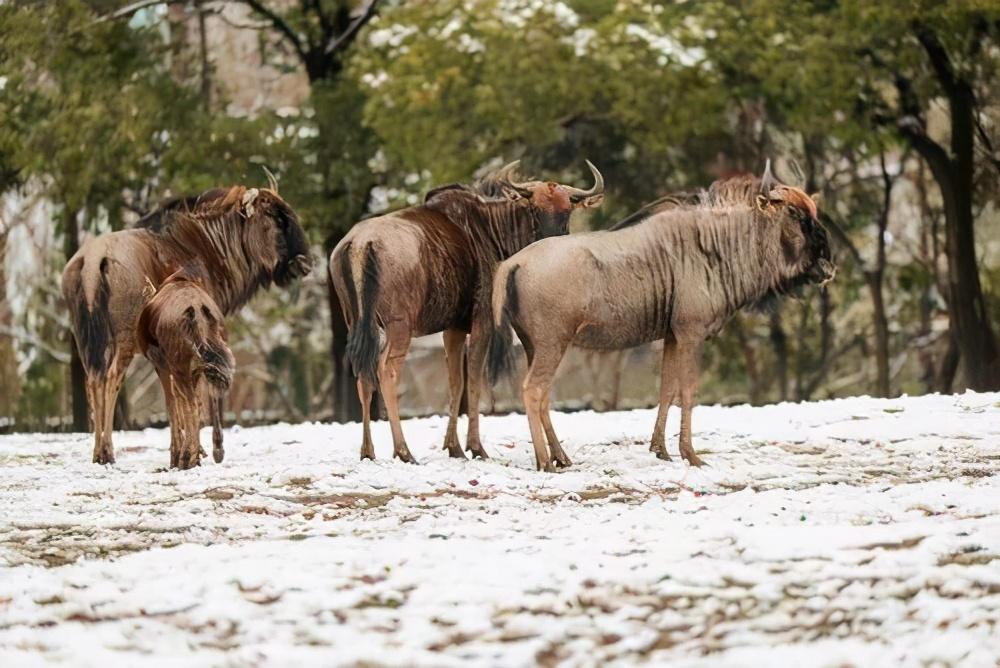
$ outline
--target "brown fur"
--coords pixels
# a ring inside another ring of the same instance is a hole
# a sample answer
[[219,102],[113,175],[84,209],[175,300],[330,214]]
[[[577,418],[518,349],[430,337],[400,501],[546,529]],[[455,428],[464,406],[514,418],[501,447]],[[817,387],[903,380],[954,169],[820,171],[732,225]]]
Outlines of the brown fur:
[[311,262],[305,236],[291,207],[274,190],[236,186],[226,189],[216,189],[196,198],[175,200],[141,220],[142,227],[115,232],[89,240],[69,261],[63,275],[63,292],[71,314],[77,344],[87,375],[87,391],[95,433],[94,463],[114,463],[111,429],[114,405],[123,377],[136,350],[135,327],[150,285],[156,288],[170,275],[182,267],[204,278],[204,288],[225,315],[236,311],[260,289],[274,283],[283,287],[309,271]]
[[[170,467],[185,469],[199,465],[201,453],[199,434],[201,423],[201,394],[207,390],[213,403],[228,391],[234,374],[235,360],[228,346],[223,313],[205,289],[202,279],[183,270],[167,278],[141,312],[136,329],[136,338],[140,351],[151,361],[161,381],[169,413],[171,429]],[[214,455],[217,462],[222,462],[221,443],[216,446]]]
[[597,206],[602,199],[599,173],[593,170],[600,186],[585,192],[552,182],[512,183],[505,168],[472,186],[450,185],[429,191],[424,204],[357,223],[334,250],[330,259],[330,274],[349,326],[348,351],[356,377],[363,413],[362,459],[375,457],[370,431],[369,403],[376,383],[380,386],[392,429],[395,456],[413,462],[401,430],[396,393],[399,376],[412,337],[443,331],[451,395],[449,423],[444,446],[453,457],[465,457],[457,436],[457,416],[461,398],[463,358],[468,334],[468,372],[467,376],[469,423],[466,449],[475,456],[487,458],[478,431],[478,403],[487,344],[492,327],[488,308],[493,271],[498,263],[539,238],[566,233],[570,215],[575,208]]
[[513,325],[529,356],[529,369],[523,384],[523,396],[539,470],[571,464],[557,440],[548,415],[549,392],[558,366],[569,344],[592,349],[616,350],[664,339],[660,406],[650,450],[667,459],[664,437],[667,409],[679,398],[681,409],[680,452],[691,465],[702,464],[691,445],[691,415],[701,347],[706,339],[717,334],[734,312],[805,283],[821,283],[834,277],[827,237],[817,220],[815,204],[803,191],[764,180],[743,178],[717,183],[697,198],[663,200],[629,218],[629,224],[607,231],[539,241],[502,263],[495,274],[493,312],[497,326]]

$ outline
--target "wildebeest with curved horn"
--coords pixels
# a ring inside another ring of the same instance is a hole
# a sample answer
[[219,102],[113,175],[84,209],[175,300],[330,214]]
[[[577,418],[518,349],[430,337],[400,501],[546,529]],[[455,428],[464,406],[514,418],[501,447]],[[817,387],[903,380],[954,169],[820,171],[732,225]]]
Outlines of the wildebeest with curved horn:
[[412,337],[443,331],[450,392],[449,420],[444,446],[452,457],[465,457],[457,436],[457,418],[461,399],[463,350],[469,335],[467,377],[469,422],[466,449],[474,456],[487,457],[479,437],[478,406],[486,349],[492,328],[489,299],[493,272],[498,263],[539,238],[567,234],[570,216],[574,209],[598,206],[603,199],[603,180],[597,168],[587,162],[596,183],[586,190],[544,181],[519,182],[513,177],[516,161],[468,186],[456,184],[437,188],[428,193],[423,204],[357,223],[331,253],[329,270],[349,328],[347,353],[356,376],[364,423],[361,458],[375,459],[370,432],[370,400],[377,383],[380,388],[391,425],[395,456],[406,462],[414,462],[401,430],[397,397],[397,382]]
[[664,339],[659,407],[650,448],[659,458],[669,459],[664,443],[667,409],[679,398],[682,413],[679,441],[681,455],[692,465],[702,465],[691,444],[691,417],[703,341],[717,334],[736,310],[760,303],[804,284],[829,282],[835,273],[826,232],[818,221],[816,202],[800,189],[781,184],[771,176],[769,166],[763,178],[739,177],[713,184],[694,205],[690,197],[666,198],[639,211],[612,229],[540,241],[503,262],[495,273],[492,310],[497,328],[514,327],[525,348],[530,364],[521,390],[539,471],[572,464],[560,446],[549,417],[549,395],[555,374],[568,345],[601,350],[616,350]]
[[283,288],[310,271],[312,263],[306,238],[293,209],[278,195],[274,179],[269,174],[270,188],[260,189],[241,186],[209,190],[199,196],[172,200],[141,219],[136,227],[96,237],[85,243],[67,264],[63,276],[63,293],[70,311],[77,345],[86,374],[86,387],[95,432],[94,463],[113,464],[112,423],[114,404],[127,368],[136,350],[135,329],[140,313],[147,300],[144,293],[150,283],[155,288],[178,269],[187,268],[203,277],[205,289],[224,314],[231,314],[248,301],[257,291],[273,283]]
[[[183,268],[165,280],[140,313],[135,335],[139,349],[153,365],[161,382],[169,414],[171,433],[170,467],[186,469],[199,465],[202,450],[199,441],[202,390],[207,390],[210,402],[220,399],[231,387],[235,366],[234,357],[227,343],[227,335],[222,312],[205,289],[203,278]],[[222,443],[217,442],[213,453],[216,463],[221,462],[223,457]]]

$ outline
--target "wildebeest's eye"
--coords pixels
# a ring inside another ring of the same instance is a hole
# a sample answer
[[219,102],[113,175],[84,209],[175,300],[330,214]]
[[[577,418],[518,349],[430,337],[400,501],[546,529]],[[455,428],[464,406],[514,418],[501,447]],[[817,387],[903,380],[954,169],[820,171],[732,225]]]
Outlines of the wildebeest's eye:
[[192,321],[194,320],[196,315],[195,310],[193,306],[189,306],[184,310],[184,315],[187,320]]

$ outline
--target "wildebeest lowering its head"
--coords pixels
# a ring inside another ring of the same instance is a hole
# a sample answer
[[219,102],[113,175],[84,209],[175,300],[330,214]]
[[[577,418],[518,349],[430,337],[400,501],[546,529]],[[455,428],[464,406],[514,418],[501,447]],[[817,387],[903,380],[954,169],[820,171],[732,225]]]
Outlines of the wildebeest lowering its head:
[[157,287],[170,275],[183,268],[204,278],[204,288],[225,315],[235,312],[259,290],[273,283],[283,287],[310,271],[311,261],[304,233],[292,208],[280,196],[272,179],[271,187],[261,189],[238,186],[209,190],[199,196],[173,199],[140,220],[134,228],[104,235],[87,241],[67,264],[63,276],[63,292],[72,317],[74,333],[87,378],[87,391],[95,432],[94,462],[105,464],[115,462],[111,436],[114,405],[123,378],[136,349],[135,326],[146,299],[143,294],[148,284]]
[[[199,438],[202,411],[201,394],[206,391],[210,400],[221,398],[229,390],[235,369],[235,360],[227,342],[227,335],[222,312],[205,289],[201,277],[182,269],[166,279],[141,312],[136,330],[137,346],[155,367],[164,392],[171,426],[171,467],[190,468],[200,463],[201,449]],[[223,454],[220,442],[214,452],[215,462],[221,462]]]
[[364,421],[361,457],[374,459],[369,410],[373,389],[378,382],[392,427],[395,456],[413,462],[400,427],[396,387],[411,337],[443,331],[451,397],[449,423],[444,446],[453,457],[465,457],[455,431],[463,378],[462,362],[467,333],[469,337],[467,374],[469,427],[466,449],[475,456],[486,457],[478,432],[478,404],[485,353],[490,331],[489,300],[493,272],[498,263],[536,240],[566,233],[573,210],[597,206],[603,199],[604,181],[596,167],[587,163],[596,182],[587,191],[550,181],[519,181],[514,174],[517,163],[512,163],[481,179],[472,186],[454,184],[430,190],[423,204],[357,223],[331,254],[329,270],[349,328],[347,352],[357,379]]

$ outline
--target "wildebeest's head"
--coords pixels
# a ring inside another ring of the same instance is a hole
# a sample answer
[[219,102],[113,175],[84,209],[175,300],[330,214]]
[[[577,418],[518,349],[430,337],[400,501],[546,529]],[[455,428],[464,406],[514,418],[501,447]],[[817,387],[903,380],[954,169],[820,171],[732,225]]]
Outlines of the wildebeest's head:
[[587,164],[595,180],[594,185],[589,189],[585,190],[549,181],[515,181],[512,174],[520,161],[513,162],[500,169],[494,177],[508,196],[534,208],[539,221],[540,236],[544,237],[568,234],[569,218],[575,209],[598,207],[604,200],[604,179],[597,169],[588,159]]
[[245,190],[242,201],[244,214],[252,228],[250,232],[256,243],[260,243],[262,259],[270,271],[274,283],[281,287],[286,287],[294,280],[308,274],[312,267],[312,260],[306,237],[295,212],[287,202],[281,198],[277,191],[277,183],[269,173],[270,188]]
[[762,194],[757,197],[757,207],[773,217],[775,224],[780,225],[780,241],[783,258],[788,267],[796,276],[810,283],[823,284],[833,279],[836,273],[836,267],[832,260],[828,234],[818,219],[817,200],[800,189],[774,182],[768,178],[768,171],[762,183]]

